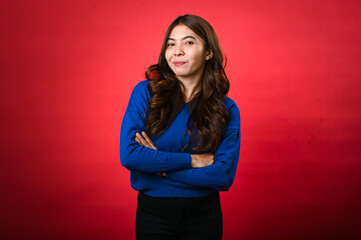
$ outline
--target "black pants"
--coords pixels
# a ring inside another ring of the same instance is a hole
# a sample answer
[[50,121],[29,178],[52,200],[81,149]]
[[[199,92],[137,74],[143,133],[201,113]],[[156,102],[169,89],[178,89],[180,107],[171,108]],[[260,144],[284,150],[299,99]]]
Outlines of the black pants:
[[143,192],[139,192],[138,197],[136,220],[136,227],[135,231],[137,240],[190,240],[218,240],[222,239],[223,224],[219,193],[215,193],[206,197],[188,198],[169,197],[163,198],[146,196]]

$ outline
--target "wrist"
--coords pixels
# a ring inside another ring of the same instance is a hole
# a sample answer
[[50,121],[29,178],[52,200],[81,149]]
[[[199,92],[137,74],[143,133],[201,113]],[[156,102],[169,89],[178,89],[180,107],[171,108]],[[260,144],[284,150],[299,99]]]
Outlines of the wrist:
[[191,154],[191,166],[193,169],[196,165],[197,160],[196,159],[196,154]]
[[202,167],[202,162],[201,155],[199,154],[191,154],[191,167],[194,168],[198,168]]

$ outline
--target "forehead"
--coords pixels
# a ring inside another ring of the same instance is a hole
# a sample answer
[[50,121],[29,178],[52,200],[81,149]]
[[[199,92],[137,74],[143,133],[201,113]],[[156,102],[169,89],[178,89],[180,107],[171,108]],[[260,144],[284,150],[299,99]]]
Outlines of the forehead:
[[169,38],[175,39],[181,39],[187,36],[192,36],[197,39],[202,39],[188,27],[185,25],[181,24],[176,26],[175,26],[171,32]]

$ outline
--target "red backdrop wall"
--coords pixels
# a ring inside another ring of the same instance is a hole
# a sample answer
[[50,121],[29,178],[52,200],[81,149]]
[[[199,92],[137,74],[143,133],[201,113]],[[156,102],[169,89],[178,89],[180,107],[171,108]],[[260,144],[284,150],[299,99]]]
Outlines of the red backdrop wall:
[[240,108],[242,120],[242,144],[239,164],[235,182],[230,191],[221,194],[224,217],[224,239],[260,240],[265,239],[360,239],[361,190],[361,113],[359,105],[361,98],[361,25],[361,1],[280,0],[226,1],[149,1],[141,0],[125,1],[18,0],[0,2],[1,134],[1,188],[0,209],[1,239],[134,239],[136,192],[130,188],[128,171],[119,164],[118,149],[120,125],[132,88],[143,79],[145,68],[157,61],[164,32],[172,20],[179,15],[190,13],[202,16],[214,26],[228,60],[227,71],[231,84],[229,96],[235,100]]

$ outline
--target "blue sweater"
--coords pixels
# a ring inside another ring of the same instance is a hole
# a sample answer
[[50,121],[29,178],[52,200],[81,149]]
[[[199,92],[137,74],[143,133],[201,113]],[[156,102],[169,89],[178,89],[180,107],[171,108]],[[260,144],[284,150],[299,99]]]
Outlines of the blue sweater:
[[[190,114],[188,106],[188,102],[184,104],[173,122],[167,130],[160,136],[152,140],[158,150],[151,149],[140,145],[135,141],[135,136],[136,132],[140,133],[145,130],[145,114],[148,102],[151,97],[147,87],[149,81],[145,80],[137,84],[132,93],[123,120],[121,127],[120,140],[120,154],[121,164],[131,172],[131,184],[132,188],[138,191],[143,190],[145,194],[155,197],[199,197],[208,195],[217,191],[227,191],[232,184],[234,179],[239,158],[240,144],[240,117],[239,110],[234,101],[227,97],[225,103],[230,115],[230,120],[228,124],[223,137],[217,150],[213,153],[215,161],[212,165],[202,168],[191,168],[191,154],[196,153],[189,147],[182,151],[182,148],[188,144],[189,139],[189,135],[185,134],[187,122]],[[162,177],[155,173],[166,172],[166,176]]]

